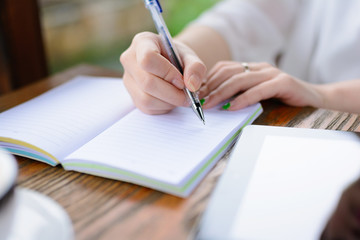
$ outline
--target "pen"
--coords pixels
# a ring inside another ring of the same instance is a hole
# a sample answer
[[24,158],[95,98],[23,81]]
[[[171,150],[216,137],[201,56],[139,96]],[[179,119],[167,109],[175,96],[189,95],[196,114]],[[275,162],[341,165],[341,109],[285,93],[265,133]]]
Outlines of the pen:
[[[161,14],[162,10],[161,6],[158,0],[144,0],[147,9],[149,9],[157,30],[160,36],[161,36],[162,42],[166,50],[168,57],[173,65],[179,70],[183,76],[183,68],[181,63],[177,55],[173,44],[172,39],[164,20]],[[205,120],[201,104],[196,93],[189,91],[185,86],[184,90],[186,96],[190,99],[192,108],[195,113],[205,125]]]

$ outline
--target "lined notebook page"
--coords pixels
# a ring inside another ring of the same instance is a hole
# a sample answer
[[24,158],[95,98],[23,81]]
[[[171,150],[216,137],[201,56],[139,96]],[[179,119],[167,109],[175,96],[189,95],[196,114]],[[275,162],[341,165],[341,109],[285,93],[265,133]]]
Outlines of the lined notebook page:
[[36,146],[48,152],[60,160],[71,152],[90,140],[134,108],[130,97],[126,91],[121,80],[112,78],[97,78],[84,76],[80,76],[72,80],[27,102],[0,114],[0,137],[5,137],[20,140]]
[[141,113],[138,109],[133,111],[111,127],[69,156],[63,162],[66,168],[66,163],[75,162],[91,162],[100,165],[104,165],[143,175],[150,178],[177,185],[193,172],[200,167],[202,163],[210,158],[225,143],[229,136],[233,136],[237,129],[245,123],[248,118],[252,116],[257,109],[261,108],[259,104],[247,108],[236,112],[232,112],[215,109],[205,111],[206,123],[205,127],[202,123],[196,116],[190,108],[178,108],[166,115],[154,115],[152,116]]

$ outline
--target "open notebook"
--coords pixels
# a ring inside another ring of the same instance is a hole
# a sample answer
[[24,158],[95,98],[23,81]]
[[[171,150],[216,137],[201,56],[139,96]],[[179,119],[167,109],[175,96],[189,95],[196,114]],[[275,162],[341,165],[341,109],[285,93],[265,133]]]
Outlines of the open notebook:
[[257,104],[236,112],[223,111],[218,108],[205,111],[206,125],[202,124],[190,108],[177,108],[166,115],[147,115],[136,109],[121,80],[113,78],[100,78],[80,76],[33,99],[0,114],[0,145],[14,154],[32,158],[53,165],[61,164],[66,170],[72,170],[115,179],[131,182],[183,197],[188,195],[217,161],[226,151],[244,126],[251,123],[262,111],[261,105]]

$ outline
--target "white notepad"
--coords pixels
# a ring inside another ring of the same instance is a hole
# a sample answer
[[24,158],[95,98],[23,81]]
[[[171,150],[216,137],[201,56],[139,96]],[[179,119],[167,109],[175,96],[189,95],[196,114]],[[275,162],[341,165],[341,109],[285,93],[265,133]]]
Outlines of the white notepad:
[[0,145],[14,154],[25,156],[53,165],[61,164],[66,170],[72,170],[135,183],[184,197],[188,195],[217,161],[223,155],[245,125],[250,124],[262,111],[261,105],[257,104],[236,112],[223,111],[218,108],[205,111],[206,119],[205,127],[190,108],[177,108],[165,115],[147,115],[136,109],[121,80],[112,78],[100,78],[80,76],[27,102],[13,108],[0,114]]
[[232,154],[228,165],[213,194],[207,210],[203,218],[198,239],[250,239],[254,240],[271,239],[281,240],[286,239],[318,239],[337,204],[343,190],[351,183],[360,177],[360,133],[326,130],[302,129],[261,126],[248,126],[244,130]]

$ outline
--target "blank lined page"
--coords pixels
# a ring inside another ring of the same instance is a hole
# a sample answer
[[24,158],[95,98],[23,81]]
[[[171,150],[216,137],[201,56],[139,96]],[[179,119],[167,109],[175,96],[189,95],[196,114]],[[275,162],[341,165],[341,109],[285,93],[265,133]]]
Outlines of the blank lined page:
[[249,118],[255,115],[256,110],[260,112],[261,106],[258,104],[239,111],[231,112],[217,109],[205,110],[206,125],[205,127],[190,108],[177,108],[168,114],[162,115],[147,115],[135,110],[101,134],[66,158],[64,162],[65,168],[67,163],[76,162],[88,162],[97,163],[115,168],[142,175],[154,179],[175,185],[178,184],[195,171],[201,167],[203,163],[216,153],[224,144]]
[[80,76],[70,81],[27,102],[13,108],[0,114],[0,137],[10,138],[26,142],[36,146],[51,154],[60,160],[71,152],[90,140],[134,108],[130,97],[126,91],[121,80],[113,78],[97,78],[84,76]]

